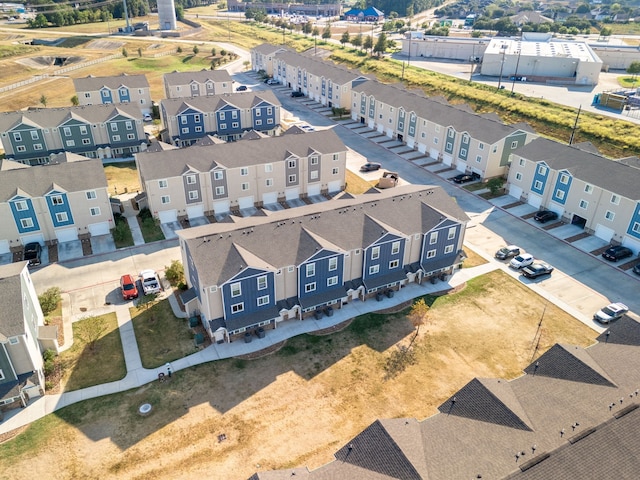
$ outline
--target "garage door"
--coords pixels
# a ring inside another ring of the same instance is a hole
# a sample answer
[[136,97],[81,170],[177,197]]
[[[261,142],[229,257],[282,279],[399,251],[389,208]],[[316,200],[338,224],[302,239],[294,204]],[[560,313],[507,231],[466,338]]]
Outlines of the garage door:
[[238,200],[238,205],[240,209],[245,209],[249,208],[254,207],[254,197],[252,196],[249,196],[245,197],[240,197]]
[[328,192],[332,193],[341,191],[342,187],[342,182],[338,180],[339,181],[333,181],[328,183]]
[[167,223],[176,222],[177,220],[177,210],[173,209],[173,210],[162,211],[158,212],[158,217],[161,223]]
[[285,192],[285,196],[286,200],[291,200],[298,199],[299,197],[299,188],[295,187],[297,188],[291,188],[286,190]]
[[101,222],[97,223],[91,224],[87,227],[92,236],[96,236],[109,234],[109,223],[107,222]]
[[39,243],[44,246],[45,242],[43,234],[31,234],[33,235],[28,235],[20,237],[21,244],[24,245],[35,242]]
[[600,224],[598,224],[595,229],[595,236],[607,242],[609,242],[613,236],[614,234],[614,230],[610,228],[604,226]]
[[186,212],[189,219],[199,218],[200,217],[204,217],[204,205],[200,204],[201,205],[196,205],[188,207],[187,206]]
[[448,154],[443,154],[443,163],[446,165],[451,165],[452,163],[452,155]]
[[537,195],[531,194],[530,193],[527,203],[532,206],[539,209],[542,203],[542,197]]
[[55,231],[58,242],[62,243],[67,242],[78,240],[78,236],[77,229],[74,227],[71,228],[61,229]]
[[221,214],[228,213],[230,209],[230,201],[226,200],[224,201],[215,202],[213,205],[214,212],[217,214]]
[[315,184],[313,185],[309,185],[308,188],[308,196],[315,196],[320,195],[321,191],[321,185],[319,184]]
[[632,238],[632,237],[625,236],[621,244],[633,250],[635,254],[639,254],[640,252],[640,240]]
[[277,203],[277,196],[278,196],[277,192],[271,192],[269,193],[264,193],[263,196],[263,200],[262,200],[264,205],[268,205]]
[[465,162],[459,161],[456,166],[456,170],[464,173],[467,169],[467,166]]
[[439,153],[438,149],[434,148],[430,148],[429,152],[429,156],[434,159],[436,160],[438,159]]
[[509,185],[509,195],[519,200],[522,194],[522,188],[514,185]]
[[9,253],[10,251],[9,243],[8,240],[4,239],[6,240],[0,240],[0,254],[2,254]]

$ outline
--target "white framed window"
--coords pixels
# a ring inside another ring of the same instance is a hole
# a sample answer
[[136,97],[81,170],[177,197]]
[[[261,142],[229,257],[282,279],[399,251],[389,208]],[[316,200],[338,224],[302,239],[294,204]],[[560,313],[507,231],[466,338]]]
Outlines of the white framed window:
[[398,254],[400,251],[400,241],[394,241],[392,244],[391,254]]
[[310,172],[310,179],[313,180],[317,180],[319,176],[319,172],[316,170],[314,170]]
[[189,200],[197,200],[199,197],[199,192],[196,190],[192,190],[188,192],[188,196]]
[[559,189],[557,189],[555,195],[555,197],[559,200],[563,200],[565,196],[565,192]]
[[337,175],[339,172],[339,168],[336,167],[332,169],[332,173],[333,175]]
[[33,144],[33,149],[37,151],[39,151],[43,150],[43,147],[41,143],[35,143],[37,144]]
[[569,181],[569,175],[564,173],[560,175],[560,183],[567,185]]
[[613,221],[615,217],[615,213],[610,211],[606,211],[605,215],[605,219],[606,219],[609,221]]
[[221,112],[219,112],[219,120],[225,120],[225,112],[223,111]]
[[289,174],[288,179],[289,183],[295,183],[296,181],[296,175],[294,174],[290,175]]
[[73,140],[68,140],[65,142],[67,147],[74,147],[75,145],[75,141]]
[[232,298],[240,296],[242,293],[242,289],[241,282],[235,282],[230,285],[230,289],[231,295]]
[[614,194],[612,194],[611,199],[612,200],[610,200],[612,204],[619,205],[620,201],[620,197],[618,195]]
[[640,233],[640,222],[634,222],[634,224],[632,228],[632,231],[635,233]]
[[520,158],[519,161],[519,165],[521,166],[525,166],[526,160],[524,158]]
[[118,142],[116,141],[120,141],[120,135],[113,135],[112,140]]
[[85,138],[83,139],[82,140],[82,144],[85,145],[90,145],[91,142],[90,139]]
[[90,215],[93,216],[98,216],[101,214],[101,210],[100,207],[94,207],[90,208]]
[[450,240],[454,239],[456,234],[456,227],[450,227],[448,230],[448,234],[447,239]]
[[466,157],[467,152],[468,151],[464,148],[461,148],[460,151],[460,156],[464,157],[465,155]]
[[261,296],[257,298],[257,305],[258,307],[263,306],[269,304],[270,296],[268,295],[264,295],[266,296]]
[[547,172],[547,167],[543,165],[539,165],[537,170],[538,172],[538,174],[545,176]]
[[310,157],[310,164],[313,165],[317,165],[319,162],[319,158],[317,156],[314,156]]
[[446,149],[450,151],[452,148],[452,144],[451,142],[447,142],[446,145]]
[[227,127],[226,123],[221,123],[220,125],[220,129],[223,130],[227,129]]
[[201,121],[201,116],[199,114],[195,114],[197,115],[194,115],[194,120],[196,123],[200,123]]
[[235,109],[234,111],[231,111],[231,118],[233,119],[237,119],[238,115],[238,113]]
[[231,312],[234,314],[240,313],[240,312],[244,311],[244,303],[242,302],[240,303],[231,305]]
[[332,159],[334,161],[340,160],[339,159],[339,154],[334,153]]
[[476,157],[476,161],[477,163],[481,163],[482,161],[482,157],[481,155],[477,155]]
[[56,214],[56,218],[57,222],[67,222],[68,220],[68,216],[66,212],[57,212]]
[[310,263],[306,265],[306,277],[311,277],[315,276],[315,263]]
[[[72,135],[71,130],[69,127],[63,127],[63,130],[64,136],[68,136],[67,137]],[[32,130],[32,139],[36,139],[38,138],[33,138],[33,133],[34,133]]]
[[20,142],[21,140],[22,142],[22,137],[20,132],[15,132],[13,133],[14,141]]
[[436,243],[438,238],[438,232],[436,231],[437,232],[432,232],[429,237],[429,244],[432,245]]
[[327,279],[327,286],[330,287],[338,284],[338,276],[332,276]]
[[240,175],[243,176],[248,176],[248,174],[249,172],[247,167],[242,167],[240,170]]
[[328,270],[330,271],[334,271],[337,269],[338,265],[338,259],[337,257],[333,257],[329,259],[328,266]]
[[118,131],[118,127],[117,123],[113,122],[111,123],[109,123],[111,131],[113,132]]
[[267,288],[267,277],[266,275],[262,275],[257,278],[257,286],[258,290],[262,290]]
[[164,204],[169,204],[170,202],[170,196],[168,195],[164,195],[166,196],[161,196],[161,203]]
[[209,289],[210,293],[216,293],[217,291],[217,286],[211,286]]
[[362,250],[358,248],[358,249],[355,250],[355,255],[360,255],[361,251]]
[[27,210],[28,206],[27,202],[23,200],[18,201],[14,202],[15,208],[18,211],[22,211]]
[[515,178],[517,181],[521,181],[522,179],[522,175],[519,171],[517,174],[516,172]]
[[593,191],[593,186],[589,184],[585,184],[584,191],[586,193],[591,194]]
[[273,186],[273,179],[271,178],[267,178],[265,181],[265,185],[268,187]]
[[16,148],[17,152],[24,152],[26,151],[26,147],[22,145],[18,145]]
[[373,265],[369,267],[369,275],[374,275],[378,273],[379,273],[379,265]]
[[158,187],[162,189],[167,188],[168,188],[168,180],[164,179],[160,180],[158,180]]
[[244,191],[245,191],[249,190],[250,186],[251,185],[247,182],[245,182],[241,184],[241,190]]
[[51,196],[52,204],[55,205],[63,205],[64,203],[63,197],[60,195],[53,195]]
[[537,190],[541,190],[543,185],[542,186],[542,182],[540,180],[536,180],[534,183],[534,188]]
[[196,182],[196,176],[194,175],[187,175],[186,178],[186,183],[190,185],[195,184]]
[[305,293],[308,293],[316,290],[316,283],[314,282],[312,282],[305,285]]
[[445,245],[444,253],[447,254],[452,253],[454,249],[454,245],[447,245],[446,247]]
[[389,262],[389,269],[394,269],[398,267],[399,265],[399,260],[396,259]]
[[189,128],[187,127],[183,128],[181,130],[182,135],[183,134],[188,134],[189,132]]
[[22,218],[24,219],[20,219],[20,221],[22,228],[32,228],[34,225],[33,220],[30,218]]
[[288,268],[288,272],[291,273],[293,273],[295,269],[295,266],[289,266]]
[[296,168],[296,160],[289,160],[287,164],[288,168]]
[[133,130],[133,125],[131,121],[127,121],[125,122],[126,130]]
[[218,196],[224,195],[225,193],[225,187],[223,186],[216,186],[215,189],[215,194]]
[[481,141],[478,145],[478,149],[480,150],[484,150],[484,145]]
[[436,251],[434,248],[433,250],[429,250],[427,253],[427,259],[432,258],[436,256]]
[[588,202],[584,200],[580,200],[579,205],[580,208],[583,209],[587,209],[589,204]]
[[265,173],[271,173],[273,170],[273,164],[269,163],[264,165],[264,169]]
[[374,260],[379,258],[380,254],[380,247],[378,246],[376,246],[372,248],[371,253],[371,259],[373,259]]
[[214,171],[214,180],[223,180],[223,172],[221,171]]
[[[232,122],[232,128],[237,128],[235,129],[239,128],[239,123],[237,122]],[[261,124],[261,121],[257,119],[256,124]],[[259,121],[260,123],[258,123]]]

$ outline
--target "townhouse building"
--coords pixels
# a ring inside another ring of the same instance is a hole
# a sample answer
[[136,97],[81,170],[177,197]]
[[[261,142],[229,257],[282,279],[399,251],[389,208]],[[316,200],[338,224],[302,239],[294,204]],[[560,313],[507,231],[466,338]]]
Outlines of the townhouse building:
[[404,142],[409,146],[461,172],[473,172],[479,174],[483,179],[506,175],[510,153],[538,136],[526,123],[510,125],[503,124],[495,114],[477,115],[467,106],[453,106],[441,98],[428,98],[398,86],[383,84],[373,80],[368,80],[352,87],[351,117],[355,120],[390,137]]
[[440,187],[408,185],[387,190],[372,190],[357,197],[344,193],[327,202],[299,207],[294,210],[272,212],[269,216],[247,217],[232,223],[222,222],[179,231],[180,246],[189,289],[183,297],[190,313],[198,312],[213,341],[221,342],[244,335],[256,328],[273,329],[282,321],[304,319],[310,316],[331,315],[335,308],[346,308],[349,303],[392,294],[406,284],[448,274],[461,264],[464,234],[468,217]]
[[141,183],[146,194],[149,209],[163,224],[183,218],[191,219],[204,216],[221,215],[253,207],[275,204],[279,202],[341,191],[345,185],[346,161],[347,148],[332,129],[301,134],[286,134],[277,137],[253,136],[236,142],[225,144],[208,143],[184,149],[142,153],[135,156]]
[[562,221],[581,226],[589,233],[614,244],[623,244],[637,253],[640,251],[640,160],[636,157],[614,160],[608,159],[596,153],[590,144],[568,145],[539,137],[513,153],[506,186],[510,195],[537,208],[551,210],[557,213]]
[[75,153],[90,158],[111,158],[132,157],[134,153],[144,150],[148,147],[141,114],[137,106],[129,104],[95,105],[7,112],[0,114],[0,137],[5,153],[5,158],[30,165],[49,163],[53,155],[65,152]]
[[227,70],[205,70],[200,71],[174,72],[163,74],[163,80],[166,98],[184,98],[225,94],[229,94],[233,93],[233,82],[230,75]]
[[182,147],[191,145],[204,136],[211,135],[219,137],[227,141],[238,140],[246,130],[255,130],[270,135],[277,135],[280,131],[280,124],[281,106],[272,90],[262,92],[249,92],[197,97],[186,99],[165,99],[161,101],[160,111],[165,129],[162,134],[162,141]]
[[123,74],[114,76],[96,77],[90,75],[86,77],[73,79],[74,86],[79,103],[79,105],[92,105],[109,104],[130,103],[136,105],[142,114],[150,114],[152,109],[152,103],[149,83],[144,74],[136,75]]
[[0,265],[0,287],[4,295],[3,307],[0,311],[0,420],[3,411],[27,406],[29,400],[44,395],[45,387],[42,352],[49,347],[58,354],[57,327],[44,325],[44,317],[27,266],[27,262]]
[[292,51],[290,48],[282,46],[278,46],[267,43],[264,43],[255,47],[250,51],[251,59],[251,64],[253,71],[264,71],[269,76],[274,76],[274,55],[279,52]]
[[350,109],[350,92],[356,86],[369,79],[356,71],[347,69],[328,61],[320,60],[304,55],[289,51],[279,51],[274,56],[273,77],[282,84],[302,93],[325,106],[332,107]]
[[82,235],[107,235],[114,226],[114,222],[107,189],[107,181],[101,161],[88,159],[71,154],[63,154],[55,159],[61,162],[38,166],[29,166],[3,159],[0,174],[0,253],[21,250],[24,245],[35,242],[45,245],[76,240]]

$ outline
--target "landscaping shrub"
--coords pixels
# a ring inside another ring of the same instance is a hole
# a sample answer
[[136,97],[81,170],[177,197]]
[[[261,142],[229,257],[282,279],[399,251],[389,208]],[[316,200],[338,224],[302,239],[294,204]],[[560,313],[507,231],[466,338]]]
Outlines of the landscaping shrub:
[[42,311],[45,316],[54,311],[61,300],[61,290],[57,287],[51,287],[42,294],[38,296],[38,298]]
[[184,269],[182,263],[178,260],[173,260],[169,267],[165,267],[165,276],[172,286],[184,284]]
[[152,214],[148,207],[144,207],[146,208],[141,209],[139,213],[138,212],[138,217],[142,220],[150,219],[152,218]]

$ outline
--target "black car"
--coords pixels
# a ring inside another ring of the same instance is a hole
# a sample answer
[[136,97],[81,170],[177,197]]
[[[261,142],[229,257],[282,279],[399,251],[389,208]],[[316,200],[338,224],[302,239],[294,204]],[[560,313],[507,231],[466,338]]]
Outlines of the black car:
[[536,278],[545,275],[551,274],[554,269],[553,267],[546,263],[538,262],[534,262],[534,263],[522,269],[522,274],[527,278]]
[[28,266],[37,266],[41,264],[41,255],[42,249],[41,245],[37,242],[32,242],[25,245],[23,255],[23,260],[28,262]]
[[247,86],[245,85],[241,85],[236,88],[236,91],[247,91]]
[[499,249],[495,254],[495,258],[504,260],[521,254],[520,248],[514,245],[509,245]]
[[632,250],[627,247],[620,245],[612,246],[602,253],[602,257],[607,260],[615,262],[622,259],[632,256],[633,254]]
[[300,91],[294,91],[291,93],[291,97],[304,97],[304,93]]
[[640,275],[640,262],[633,267],[633,272],[638,275]]
[[544,210],[537,212],[534,217],[534,220],[539,222],[542,223],[546,223],[546,222],[551,220],[555,220],[558,218],[558,214],[555,212],[548,210]]
[[461,184],[462,183],[466,183],[481,179],[480,178],[480,175],[476,173],[463,173],[465,174],[460,174],[452,178],[453,182]]
[[363,172],[376,171],[380,169],[381,168],[381,164],[379,163],[370,162],[366,163],[360,167],[360,171]]

